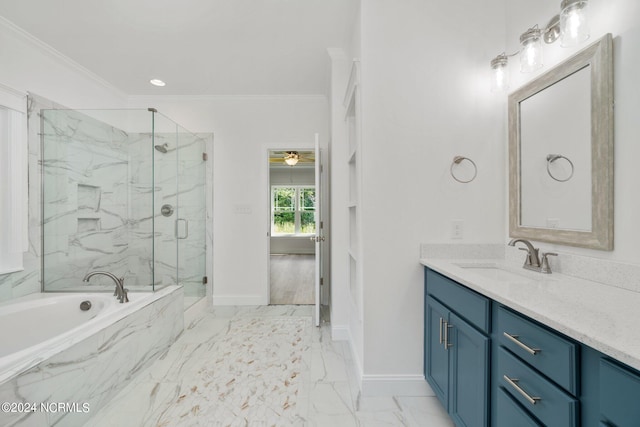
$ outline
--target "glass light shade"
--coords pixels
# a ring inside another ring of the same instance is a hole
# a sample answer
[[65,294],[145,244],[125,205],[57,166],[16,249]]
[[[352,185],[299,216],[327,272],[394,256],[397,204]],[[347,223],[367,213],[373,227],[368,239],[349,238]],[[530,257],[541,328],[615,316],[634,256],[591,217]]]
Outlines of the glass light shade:
[[293,166],[297,164],[299,160],[299,155],[297,151],[287,151],[283,161],[289,166]]
[[532,72],[543,67],[541,30],[537,28],[531,28],[521,35],[520,39],[521,45],[520,56],[521,72]]
[[508,64],[508,59],[505,54],[501,54],[494,58],[491,62],[491,92],[500,92],[508,90],[508,76],[509,78],[507,66]]
[[574,46],[588,39],[590,35],[588,23],[588,0],[563,0],[561,4],[560,22],[561,40],[561,46],[566,47]]

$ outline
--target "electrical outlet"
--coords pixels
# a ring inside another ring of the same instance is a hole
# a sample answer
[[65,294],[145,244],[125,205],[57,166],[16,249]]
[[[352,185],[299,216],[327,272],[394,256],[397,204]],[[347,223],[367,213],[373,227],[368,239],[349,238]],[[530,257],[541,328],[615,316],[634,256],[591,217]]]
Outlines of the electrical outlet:
[[454,239],[462,239],[463,237],[464,226],[464,222],[461,220],[452,220],[451,225],[451,238]]

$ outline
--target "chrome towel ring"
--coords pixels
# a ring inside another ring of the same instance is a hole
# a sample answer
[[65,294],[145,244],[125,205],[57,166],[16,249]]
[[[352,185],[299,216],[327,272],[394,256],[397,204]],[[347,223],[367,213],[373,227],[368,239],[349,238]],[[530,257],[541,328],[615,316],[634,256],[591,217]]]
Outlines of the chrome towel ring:
[[[556,181],[561,182],[565,182],[571,179],[574,173],[574,165],[570,159],[563,155],[559,154],[548,154],[547,157],[547,166],[546,164],[547,172],[550,177]],[[564,159],[569,164],[571,171],[568,177],[563,179],[553,175],[550,169],[551,164],[560,159]]]
[[[472,181],[476,178],[477,174],[477,167],[474,161],[466,157],[462,156],[455,156],[451,164],[450,169],[450,173],[453,178],[458,182],[463,183],[468,183]],[[473,167],[473,176],[469,179],[465,180],[458,177],[454,171],[454,168],[459,165],[465,160],[469,162]]]

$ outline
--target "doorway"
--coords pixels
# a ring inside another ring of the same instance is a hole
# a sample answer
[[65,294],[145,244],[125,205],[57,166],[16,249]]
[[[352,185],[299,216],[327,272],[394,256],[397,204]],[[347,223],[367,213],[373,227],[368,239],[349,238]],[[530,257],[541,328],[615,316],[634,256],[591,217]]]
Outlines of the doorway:
[[316,305],[315,283],[316,277],[316,246],[315,242],[317,206],[315,163],[315,150],[305,149],[269,150],[269,181],[270,207],[269,270],[270,304]]

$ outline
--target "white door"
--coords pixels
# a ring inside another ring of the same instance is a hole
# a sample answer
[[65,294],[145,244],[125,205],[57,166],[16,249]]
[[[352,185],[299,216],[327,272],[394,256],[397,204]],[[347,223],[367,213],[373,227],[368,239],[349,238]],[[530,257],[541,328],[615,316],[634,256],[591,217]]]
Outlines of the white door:
[[319,135],[315,134],[315,218],[315,225],[316,235],[311,238],[315,240],[315,304],[314,311],[315,325],[320,326],[320,304],[321,306],[320,290],[322,278],[322,247],[324,239],[323,232],[323,225],[321,213],[322,178],[321,180],[322,166],[321,161],[322,157],[319,144]]

